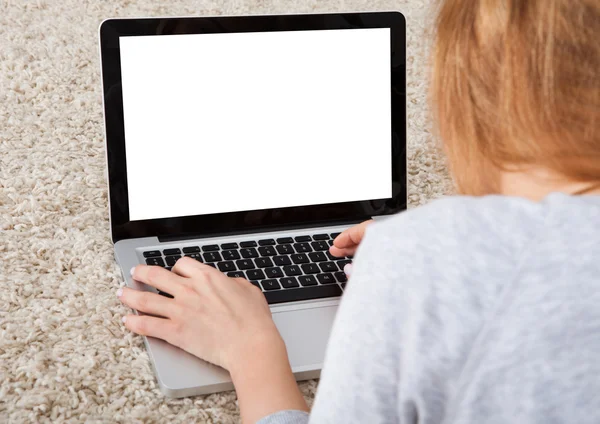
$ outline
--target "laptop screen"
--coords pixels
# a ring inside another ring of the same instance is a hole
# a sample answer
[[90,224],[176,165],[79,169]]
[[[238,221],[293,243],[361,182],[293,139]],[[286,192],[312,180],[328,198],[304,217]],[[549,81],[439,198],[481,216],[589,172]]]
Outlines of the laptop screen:
[[392,198],[390,28],[358,29],[146,36],[120,36],[120,51],[129,211],[130,221],[139,220]]

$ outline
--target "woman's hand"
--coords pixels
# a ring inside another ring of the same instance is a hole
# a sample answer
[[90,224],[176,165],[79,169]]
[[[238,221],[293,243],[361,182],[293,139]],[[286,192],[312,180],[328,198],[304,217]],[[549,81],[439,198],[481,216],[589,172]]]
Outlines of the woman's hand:
[[333,246],[330,247],[330,252],[333,256],[342,257],[354,255],[358,247],[364,236],[367,226],[373,222],[373,220],[368,220],[352,227],[346,230],[336,237]]
[[173,299],[153,293],[124,288],[120,296],[122,302],[134,309],[149,315],[128,315],[125,320],[125,326],[138,334],[162,339],[202,359],[230,370],[249,358],[255,349],[267,345],[279,347],[283,342],[272,319],[271,313],[264,296],[259,289],[246,280],[239,278],[229,278],[219,271],[190,258],[185,257],[177,261],[171,272],[159,267],[140,265],[131,270],[134,280],[147,284],[172,295]]
[[127,328],[139,334],[159,338],[183,349],[196,356],[229,370],[237,392],[243,423],[252,423],[269,414],[282,410],[290,409],[308,411],[307,406],[294,378],[289,362],[285,345],[273,321],[266,299],[259,289],[246,280],[239,278],[229,278],[219,271],[190,258],[179,259],[171,271],[158,267],[141,265],[132,269],[132,278],[175,296],[171,299],[154,293],[126,288],[119,290],[118,295],[123,302],[132,308],[150,315],[128,315],[124,321]]

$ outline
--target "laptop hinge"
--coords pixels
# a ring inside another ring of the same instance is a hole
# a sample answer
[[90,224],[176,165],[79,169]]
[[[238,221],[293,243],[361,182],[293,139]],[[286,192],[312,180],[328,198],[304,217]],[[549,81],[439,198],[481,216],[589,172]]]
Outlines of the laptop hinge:
[[370,218],[363,218],[365,219],[342,221],[329,221],[326,223],[315,223],[300,225],[290,225],[244,229],[225,232],[215,232],[199,234],[192,234],[161,236],[157,236],[159,242],[163,243],[172,242],[195,239],[209,238],[248,234],[266,232],[270,232],[292,230],[296,230],[306,228],[316,228],[320,227],[354,225]]

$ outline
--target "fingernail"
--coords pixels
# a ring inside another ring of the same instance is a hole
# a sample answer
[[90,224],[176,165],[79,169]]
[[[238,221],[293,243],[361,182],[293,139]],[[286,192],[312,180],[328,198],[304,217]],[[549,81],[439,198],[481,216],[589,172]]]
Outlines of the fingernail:
[[119,288],[116,294],[118,296],[116,297],[121,297],[123,293],[123,288]]
[[133,276],[133,275],[135,268],[136,267],[132,267],[130,271],[130,275]]
[[348,264],[344,266],[344,271],[347,276],[350,276],[352,272],[353,268],[352,264]]
[[126,323],[127,319],[127,317],[125,316],[122,317],[122,322],[125,323]]

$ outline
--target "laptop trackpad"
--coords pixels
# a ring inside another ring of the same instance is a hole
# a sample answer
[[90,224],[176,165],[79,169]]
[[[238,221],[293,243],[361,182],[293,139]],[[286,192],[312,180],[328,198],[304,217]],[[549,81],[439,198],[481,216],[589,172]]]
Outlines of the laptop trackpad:
[[313,307],[289,311],[273,312],[273,318],[286,345],[291,365],[294,372],[299,372],[308,369],[321,368],[324,359],[324,355],[333,322],[338,306]]
[[[286,344],[293,372],[300,379],[316,378],[323,364],[325,350],[337,307],[333,306],[316,307],[311,305],[305,309],[292,310],[277,312],[273,312],[273,318]],[[147,337],[150,356],[151,355],[162,391],[170,397],[180,397],[229,390],[233,388],[229,375],[224,369],[203,361],[192,355],[162,340]]]

